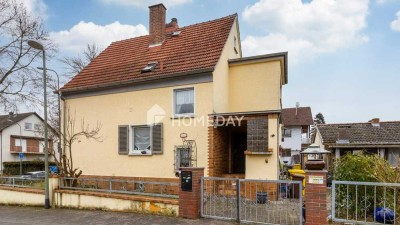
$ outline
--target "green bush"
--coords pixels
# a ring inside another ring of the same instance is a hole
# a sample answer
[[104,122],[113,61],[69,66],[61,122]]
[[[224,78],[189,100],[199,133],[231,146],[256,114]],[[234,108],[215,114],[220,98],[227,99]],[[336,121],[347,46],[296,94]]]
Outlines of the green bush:
[[[22,170],[23,174],[28,173],[26,172],[40,171],[44,171],[45,169],[44,161],[39,160],[35,160],[33,161],[22,161]],[[20,175],[20,162],[16,161],[17,162],[3,162],[3,174],[8,175]],[[56,163],[52,162],[49,162],[49,166],[56,166]]]
[[[349,217],[350,219],[361,218],[365,215],[367,216],[367,221],[373,221],[373,213],[376,206],[386,207],[396,211],[396,215],[400,213],[400,198],[396,197],[400,195],[400,190],[396,188],[391,187],[359,185],[351,185],[337,184],[336,189],[335,187],[336,216]],[[384,159],[375,154],[371,155],[362,153],[360,154],[353,154],[349,153],[337,160],[334,167],[334,176],[335,180],[342,181],[373,182],[397,183],[400,179],[400,171],[398,168],[394,168]],[[377,205],[375,206],[374,201]]]
[[349,153],[339,159],[335,162],[334,177],[335,180],[344,181],[349,181],[370,182],[376,182],[375,173],[376,172],[374,167],[375,157],[371,155],[361,154],[353,154]]

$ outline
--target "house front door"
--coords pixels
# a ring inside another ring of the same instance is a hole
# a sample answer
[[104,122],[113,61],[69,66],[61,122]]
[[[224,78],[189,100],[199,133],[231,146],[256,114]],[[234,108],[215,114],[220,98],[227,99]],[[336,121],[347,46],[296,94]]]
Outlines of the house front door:
[[244,173],[245,171],[245,153],[247,146],[247,133],[245,132],[240,132],[236,133],[232,133],[231,141],[232,151],[232,172],[235,173]]

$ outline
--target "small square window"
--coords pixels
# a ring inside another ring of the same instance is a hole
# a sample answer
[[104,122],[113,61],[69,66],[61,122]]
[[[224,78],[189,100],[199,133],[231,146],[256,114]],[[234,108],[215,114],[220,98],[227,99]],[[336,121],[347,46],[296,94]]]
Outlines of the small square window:
[[291,137],[291,129],[284,128],[283,131],[283,137]]
[[174,114],[177,115],[194,114],[194,90],[193,88],[190,88],[186,89],[182,89],[174,90]]
[[152,150],[151,143],[151,128],[148,126],[133,126],[132,129],[132,149],[134,154],[151,154],[151,148]]
[[159,63],[155,62],[151,62],[147,64],[141,71],[142,73],[149,72],[153,71],[157,65]]
[[25,126],[25,130],[33,130],[33,124],[31,123],[25,123],[25,124],[24,128]]

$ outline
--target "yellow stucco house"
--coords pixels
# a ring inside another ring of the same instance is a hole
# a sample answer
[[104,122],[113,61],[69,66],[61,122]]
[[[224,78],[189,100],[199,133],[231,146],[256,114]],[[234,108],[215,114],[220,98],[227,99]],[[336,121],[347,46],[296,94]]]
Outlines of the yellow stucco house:
[[242,57],[239,27],[237,14],[214,20],[179,28],[177,19],[173,18],[170,23],[165,23],[166,9],[163,4],[150,6],[150,34],[113,43],[61,89],[64,102],[64,113],[73,112],[79,122],[83,117],[87,124],[102,123],[103,142],[81,140],[73,148],[74,164],[82,170],[84,175],[174,178],[178,167],[191,166],[204,167],[207,176],[234,176],[258,179],[277,179],[279,174],[278,153],[280,134],[279,124],[281,108],[281,98],[282,86],[287,83],[287,53],[280,53],[247,57]]

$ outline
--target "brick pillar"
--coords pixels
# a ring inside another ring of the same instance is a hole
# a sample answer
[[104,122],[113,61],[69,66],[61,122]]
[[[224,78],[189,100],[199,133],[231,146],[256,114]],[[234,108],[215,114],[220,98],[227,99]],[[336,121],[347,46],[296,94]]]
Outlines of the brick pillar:
[[306,225],[324,225],[328,224],[327,219],[327,185],[326,180],[327,170],[305,170],[306,175],[305,198],[306,220]]
[[[180,179],[179,203],[179,216],[185,218],[194,219],[198,219],[200,215],[201,187],[201,182],[200,184],[201,179],[204,175],[204,168],[180,168],[182,172],[188,171],[192,172],[192,191],[182,191],[182,179]],[[181,176],[182,178],[182,173]]]

